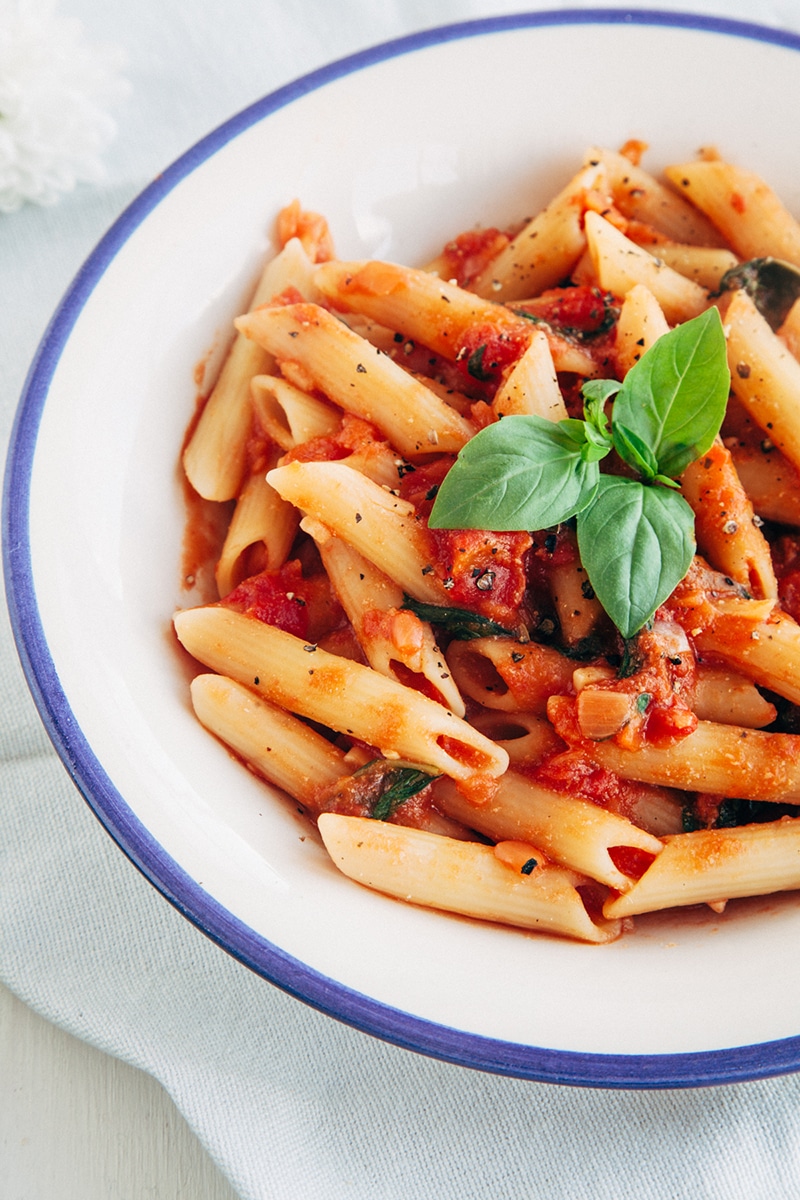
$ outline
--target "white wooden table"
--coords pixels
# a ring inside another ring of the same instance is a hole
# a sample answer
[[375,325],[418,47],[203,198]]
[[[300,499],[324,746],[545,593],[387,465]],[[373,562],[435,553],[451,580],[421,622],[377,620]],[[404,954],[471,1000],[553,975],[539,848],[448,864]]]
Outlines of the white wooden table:
[[138,1200],[235,1200],[235,1194],[159,1084],[151,1077],[91,1047],[45,1021],[0,985],[0,1197],[4,1200]]

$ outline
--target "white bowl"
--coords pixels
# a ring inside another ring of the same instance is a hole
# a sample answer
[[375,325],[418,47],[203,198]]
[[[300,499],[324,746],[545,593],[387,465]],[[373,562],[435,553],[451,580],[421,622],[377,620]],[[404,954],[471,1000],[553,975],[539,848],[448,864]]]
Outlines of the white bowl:
[[263,99],[208,136],[155,180],[118,220],[88,260],[57,311],[33,366],[18,415],[6,476],[5,563],[11,612],[21,656],[44,721],[72,777],[113,838],[164,895],[221,946],[268,979],[332,1015],[392,1042],[469,1066],[536,1079],[604,1086],[678,1086],[737,1080],[793,1070],[799,1066],[800,896],[733,903],[722,917],[697,911],[638,920],[636,933],[600,949],[501,929],[410,907],[361,889],[341,876],[292,809],[251,776],[196,724],[188,705],[186,669],[171,640],[170,614],[186,600],[179,581],[184,512],[177,462],[181,440],[195,402],[194,368],[245,302],[278,209],[295,196],[328,216],[339,254],[424,262],[454,233],[478,223],[502,225],[533,212],[572,174],[586,146],[643,138],[652,146],[647,166],[682,160],[709,144],[768,178],[793,210],[800,212],[800,179],[790,147],[800,99],[800,39],[776,31],[697,16],[596,10],[511,16],[429,31],[337,62]]

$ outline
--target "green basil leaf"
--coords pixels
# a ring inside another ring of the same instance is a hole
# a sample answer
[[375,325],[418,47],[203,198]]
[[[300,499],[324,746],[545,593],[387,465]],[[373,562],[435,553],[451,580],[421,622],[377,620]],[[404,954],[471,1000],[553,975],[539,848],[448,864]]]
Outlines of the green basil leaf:
[[673,479],[710,448],[724,417],[730,386],[725,339],[719,312],[712,308],[661,336],[631,369],[615,399],[612,417],[612,429],[617,421],[649,446],[656,460],[659,473]]
[[400,762],[394,765],[382,759],[372,760],[355,772],[353,777],[362,781],[367,777],[371,786],[372,794],[369,800],[370,816],[377,820],[388,820],[400,806],[434,781],[439,776],[433,769],[423,764]]
[[582,510],[593,496],[599,477],[597,464],[583,459],[571,425],[564,431],[559,424],[534,415],[511,415],[483,429],[464,446],[441,484],[429,520],[431,528],[474,528],[501,531],[515,531],[548,528],[566,520]]
[[653,481],[658,473],[658,463],[651,449],[636,433],[617,421],[613,428],[613,441],[614,447],[622,459],[636,470],[648,481]]
[[469,356],[467,367],[468,374],[480,381],[487,381],[491,379],[491,373],[486,371],[483,365],[484,356],[487,348],[486,344],[481,344]]
[[579,552],[597,598],[624,638],[630,638],[650,620],[660,604],[664,602],[688,571],[695,549],[693,511],[678,492],[620,477],[603,475],[591,506],[578,515],[577,530]]
[[511,630],[492,620],[469,610],[454,606],[442,606],[418,601],[406,594],[403,599],[402,607],[416,615],[419,619],[435,625],[457,640],[471,640],[492,636],[516,636],[516,631]]
[[[607,401],[617,394],[623,385],[619,381],[607,379],[592,379],[583,383],[581,391],[586,401],[585,410],[586,419],[599,427],[605,427],[605,418],[604,407]],[[598,425],[597,415],[602,413],[603,425]]]

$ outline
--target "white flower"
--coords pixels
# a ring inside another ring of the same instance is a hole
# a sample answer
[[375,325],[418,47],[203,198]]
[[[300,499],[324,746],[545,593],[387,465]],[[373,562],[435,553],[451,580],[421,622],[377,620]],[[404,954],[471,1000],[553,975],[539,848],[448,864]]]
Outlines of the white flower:
[[97,182],[104,176],[100,155],[116,133],[116,124],[103,107],[129,90],[119,71],[122,55],[111,47],[89,47],[79,23],[53,14],[53,4],[42,0],[0,0],[0,212],[13,212],[27,201],[50,205],[79,182]]

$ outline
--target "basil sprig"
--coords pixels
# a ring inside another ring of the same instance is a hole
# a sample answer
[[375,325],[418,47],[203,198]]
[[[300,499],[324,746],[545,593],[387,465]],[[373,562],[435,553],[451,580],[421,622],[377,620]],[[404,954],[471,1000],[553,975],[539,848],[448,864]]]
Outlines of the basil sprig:
[[355,772],[353,778],[363,781],[364,777],[368,778],[372,786],[372,794],[369,801],[370,815],[373,819],[384,821],[388,820],[400,806],[433,782],[438,776],[433,768],[426,765],[399,761],[391,764],[384,759],[375,759],[366,764]]
[[[483,429],[465,445],[440,487],[428,524],[434,528],[476,528],[500,531],[539,530],[575,518],[581,559],[597,598],[624,638],[634,637],[687,573],[695,549],[693,513],[674,483],[689,464],[707,452],[719,430],[725,413],[730,383],[724,332],[717,308],[712,308],[659,338],[627,374],[624,381],[591,380],[583,385],[584,419],[566,419],[555,423],[534,415],[511,415]],[[636,479],[600,473],[599,462],[613,450],[636,472]],[[606,402],[613,399],[610,427],[605,414]]]

